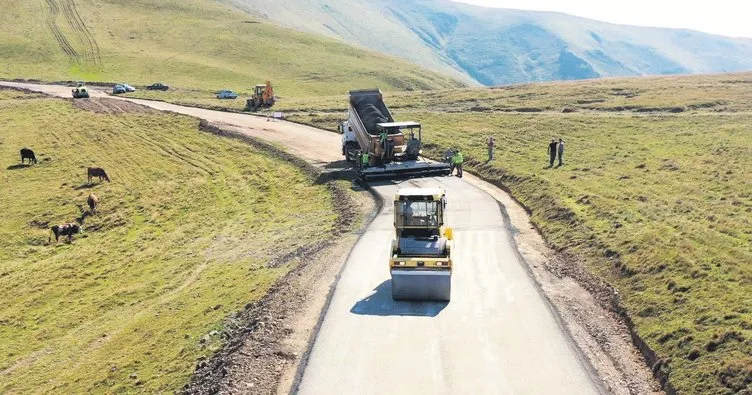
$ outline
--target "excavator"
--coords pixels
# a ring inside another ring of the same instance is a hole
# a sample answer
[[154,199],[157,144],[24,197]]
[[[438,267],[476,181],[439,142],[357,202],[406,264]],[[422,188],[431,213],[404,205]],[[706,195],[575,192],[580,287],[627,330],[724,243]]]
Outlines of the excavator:
[[452,265],[451,255],[453,235],[452,229],[446,226],[445,216],[447,200],[445,190],[438,188],[402,188],[397,191],[394,198],[394,222],[396,237],[392,242],[389,264],[391,279],[392,299],[397,300],[425,300],[450,301]]
[[270,81],[266,81],[266,84],[260,84],[255,86],[253,94],[251,98],[247,99],[246,110],[249,111],[256,111],[261,108],[274,106],[275,101],[274,92]]

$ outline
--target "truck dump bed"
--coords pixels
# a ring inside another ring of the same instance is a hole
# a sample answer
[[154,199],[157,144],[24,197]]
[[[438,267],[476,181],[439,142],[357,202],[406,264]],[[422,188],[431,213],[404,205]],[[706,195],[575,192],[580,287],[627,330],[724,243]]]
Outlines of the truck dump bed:
[[349,112],[348,119],[351,129],[355,132],[358,143],[363,151],[367,152],[371,155],[377,155],[378,133],[377,123],[391,122],[395,121],[384,102],[382,94],[379,89],[370,89],[368,90],[353,90],[349,92]]
[[350,108],[355,114],[359,122],[355,122],[360,126],[362,126],[364,131],[373,136],[378,135],[377,127],[377,123],[394,122],[393,117],[384,103],[381,91],[377,89],[371,89],[367,90],[353,90],[349,92],[350,103]]

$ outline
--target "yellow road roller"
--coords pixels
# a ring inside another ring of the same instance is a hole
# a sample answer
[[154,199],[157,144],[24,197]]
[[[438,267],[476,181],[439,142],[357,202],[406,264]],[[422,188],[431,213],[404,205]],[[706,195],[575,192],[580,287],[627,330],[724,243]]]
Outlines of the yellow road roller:
[[396,237],[392,242],[389,265],[390,269],[392,296],[393,300],[427,300],[450,301],[452,264],[451,256],[452,242],[452,229],[445,225],[446,195],[445,190],[438,188],[405,188],[398,190],[394,198],[394,222]]

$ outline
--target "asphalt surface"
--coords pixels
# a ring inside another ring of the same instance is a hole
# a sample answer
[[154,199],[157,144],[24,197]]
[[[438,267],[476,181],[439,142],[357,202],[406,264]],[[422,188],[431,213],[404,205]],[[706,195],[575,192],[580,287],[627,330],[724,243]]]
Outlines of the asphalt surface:
[[[412,394],[425,393],[480,394],[590,394],[603,392],[598,380],[584,362],[528,271],[517,250],[500,205],[489,195],[457,177],[438,177],[402,181],[373,183],[372,187],[385,199],[385,206],[354,247],[339,280],[314,345],[299,388],[301,394]],[[391,201],[396,189],[403,187],[442,187],[446,189],[448,202],[447,222],[454,230],[452,302],[395,302],[391,300],[388,264],[390,242],[394,234]],[[232,126],[237,130],[282,145],[291,152],[322,166],[340,160],[340,136],[309,127],[252,116],[185,107],[154,101],[130,100],[156,109],[177,112]],[[0,85],[15,86],[70,98],[70,87],[9,83]],[[105,94],[92,89],[94,97]]]
[[[436,177],[373,185],[376,191],[386,199],[385,207],[356,244],[339,281],[314,346],[300,386],[301,394],[357,393],[362,394],[590,394],[599,392],[566,335],[520,260],[499,206],[491,196],[456,177]],[[391,298],[388,264],[390,243],[394,236],[391,200],[398,187],[443,187],[447,192],[447,221],[454,231],[452,297],[450,303],[430,302],[394,302]]]

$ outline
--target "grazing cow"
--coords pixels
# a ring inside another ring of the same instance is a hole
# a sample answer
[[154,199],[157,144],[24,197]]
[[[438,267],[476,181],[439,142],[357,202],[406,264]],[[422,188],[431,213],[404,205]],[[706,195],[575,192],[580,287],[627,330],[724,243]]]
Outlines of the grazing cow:
[[[52,226],[51,229],[52,234],[54,234],[57,242],[58,242],[60,236],[68,236],[68,242],[72,242],[72,236],[75,234],[82,233],[82,228],[78,224],[72,223],[66,223],[68,224],[56,225]],[[51,241],[51,235],[47,242],[50,243]]]
[[34,164],[38,163],[34,153],[31,149],[26,148],[22,148],[20,151],[21,159],[22,164],[23,164],[25,159],[29,159],[29,164],[35,163]]
[[88,180],[89,183],[91,183],[93,177],[99,177],[100,183],[103,179],[110,183],[110,180],[104,169],[100,168],[93,168],[89,167],[87,170]]
[[98,206],[99,201],[98,197],[92,193],[88,196],[87,201],[87,203],[90,208],[90,210],[92,214],[96,212],[97,204]]

